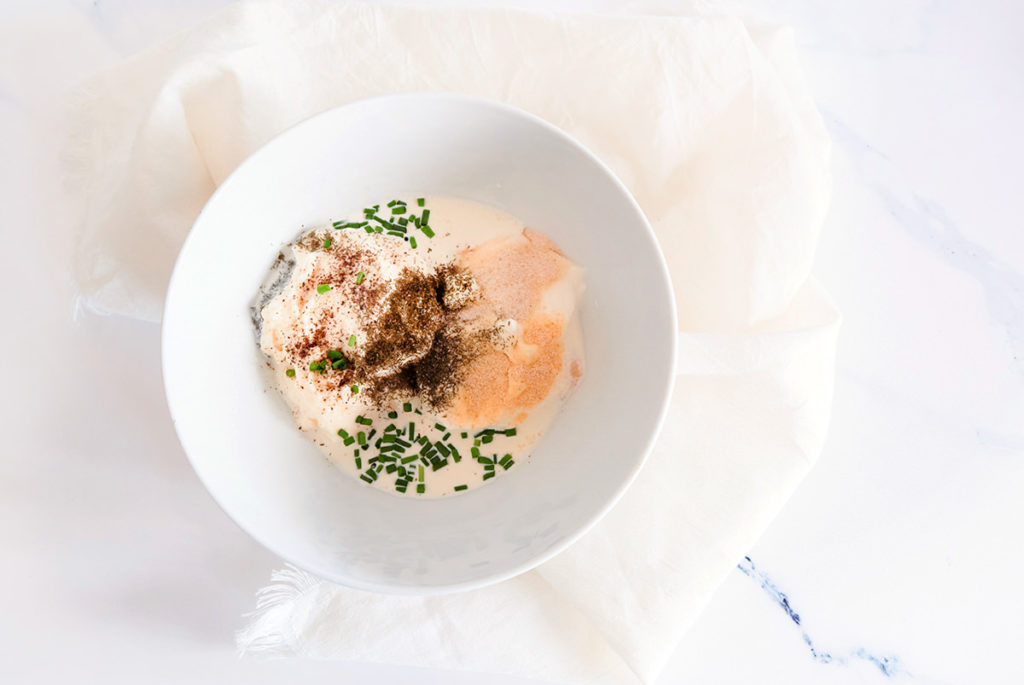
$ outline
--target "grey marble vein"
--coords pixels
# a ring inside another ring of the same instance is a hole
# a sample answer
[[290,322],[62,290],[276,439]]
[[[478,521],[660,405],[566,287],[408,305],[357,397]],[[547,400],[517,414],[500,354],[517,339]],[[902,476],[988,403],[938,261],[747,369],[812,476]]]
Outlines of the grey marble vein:
[[803,626],[800,614],[794,609],[788,598],[765,573],[759,570],[748,555],[738,565],[738,569],[748,577],[755,581],[772,601],[783,610],[793,624],[799,628],[802,639],[809,649],[812,658],[821,663],[826,664],[846,665],[854,660],[859,660],[873,665],[883,676],[890,677],[898,676],[913,677],[902,665],[898,657],[890,654],[876,654],[862,647],[855,648],[844,655],[836,654],[817,645]]

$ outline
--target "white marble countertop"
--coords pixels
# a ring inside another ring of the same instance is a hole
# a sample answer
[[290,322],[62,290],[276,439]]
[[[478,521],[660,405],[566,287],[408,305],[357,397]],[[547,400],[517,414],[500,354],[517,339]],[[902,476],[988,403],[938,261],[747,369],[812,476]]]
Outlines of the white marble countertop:
[[[1024,51],[1020,39],[1024,5],[1007,0],[961,3],[921,0],[821,3],[814,0],[773,0],[756,4],[761,16],[795,25],[810,81],[835,143],[835,194],[815,269],[844,311],[832,432],[818,465],[766,534],[730,576],[673,658],[660,683],[1024,683],[1024,584],[1019,581],[1024,530],[1024,232],[1020,197],[1024,179]],[[72,216],[57,198],[59,142],[54,136],[60,92],[83,77],[199,19],[223,0],[24,0],[0,4],[0,205],[8,250],[2,279],[14,317],[3,339],[6,447],[0,465],[3,610],[0,614],[3,682],[200,682],[523,683],[528,681],[373,665],[236,659],[231,634],[278,560],[243,534],[215,507],[182,456],[165,409],[160,378],[158,327],[122,319],[72,318],[73,285],[69,273]]]

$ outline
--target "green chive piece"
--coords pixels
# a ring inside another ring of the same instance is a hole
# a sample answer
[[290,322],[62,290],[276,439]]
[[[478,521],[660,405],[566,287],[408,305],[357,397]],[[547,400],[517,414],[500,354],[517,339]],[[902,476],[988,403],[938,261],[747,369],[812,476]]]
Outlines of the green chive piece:
[[406,217],[401,217],[398,222],[400,226],[404,226],[403,227],[407,226],[408,222],[408,218]]
[[364,227],[364,231],[369,234],[373,234],[375,232],[374,228],[368,225]]
[[345,446],[350,446],[355,443],[355,438],[351,436],[349,436],[345,438],[343,442]]
[[406,210],[406,206],[399,205],[394,207],[393,207],[391,211],[393,215],[405,214]]
[[425,206],[425,198],[421,197],[417,199],[417,205],[421,207]]
[[344,439],[344,438],[348,438],[349,436],[348,432],[343,429],[339,429],[337,432],[338,435]]
[[421,231],[429,238],[434,237],[435,233],[429,226],[424,223],[421,227]]
[[425,485],[421,483],[417,485],[417,494],[421,494],[425,493]]
[[349,339],[348,341],[348,345],[353,348],[356,344],[356,334],[351,334]]
[[397,205],[403,205],[407,204],[403,201],[398,199],[396,199],[391,201],[386,205],[389,207],[393,207]]
[[286,376],[290,378],[294,378],[296,374],[296,373],[294,368],[290,368],[285,371]]
[[356,283],[357,285],[362,283],[365,278],[365,273],[361,271],[360,271],[358,275],[357,274]]
[[322,284],[317,286],[317,293],[322,294],[330,290],[331,290],[331,286],[328,284]]
[[474,445],[475,447],[479,447],[481,445],[481,441],[479,439],[475,439],[474,441]]
[[438,430],[442,432],[446,431],[446,427],[443,425],[439,423],[435,423],[434,427]]
[[360,430],[357,434],[357,439],[360,445],[364,448],[366,447],[366,433]]
[[[394,419],[398,417],[398,416],[397,412],[392,410],[393,411],[389,411],[387,415],[389,419]],[[391,427],[390,425],[389,428]]]
[[410,402],[404,402],[403,405],[403,411],[407,412],[411,412],[412,410],[412,406]]
[[464,490],[468,489],[468,485],[465,484],[461,484],[456,486],[452,489],[455,491],[464,491]]
[[311,362],[308,368],[312,371],[319,371],[323,368],[321,364],[318,362]]
[[451,435],[449,432],[447,432],[442,436],[441,440],[444,441],[448,441]]
[[345,369],[347,366],[347,360],[343,358],[332,363],[332,368],[336,370],[340,368],[341,369]]
[[354,384],[351,386],[351,390],[354,394],[359,392],[359,388],[358,385]]
[[330,238],[326,238],[323,242],[323,247],[324,249],[328,249],[331,247],[332,241]]
[[488,472],[483,475],[482,480],[485,481],[495,476],[495,472]]
[[468,433],[466,432],[461,432],[461,437],[464,439],[468,438]]
[[357,469],[361,469],[362,465],[361,458],[357,456],[355,458],[355,464]]
[[475,446],[471,448],[471,454],[473,458],[477,459],[481,459],[481,456],[479,448]]
[[409,240],[410,245],[412,249],[416,249],[417,247],[417,243],[415,237],[410,237]]
[[426,225],[428,222],[430,214],[430,210],[425,208],[421,214],[421,221],[423,225]]
[[493,441],[493,435],[488,434],[482,437],[481,441],[485,444],[489,443]]
[[373,423],[372,419],[360,415],[355,419],[357,424],[369,426]]
[[515,427],[511,427],[513,428],[510,428],[505,431],[505,435],[509,437],[515,436],[517,433],[517,428]]
[[342,354],[339,350],[331,349],[326,352],[328,358],[333,360],[337,360],[342,358]]

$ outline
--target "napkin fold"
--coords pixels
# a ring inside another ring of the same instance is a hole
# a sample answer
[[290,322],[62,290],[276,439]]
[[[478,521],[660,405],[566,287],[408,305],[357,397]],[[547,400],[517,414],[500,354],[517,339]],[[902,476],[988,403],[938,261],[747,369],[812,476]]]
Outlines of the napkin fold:
[[242,159],[281,130],[324,109],[363,97],[394,91],[445,90],[472,93],[508,102],[547,119],[586,144],[622,178],[649,216],[669,263],[680,313],[679,375],[666,424],[646,467],[617,507],[575,545],[534,571],[489,588],[444,597],[389,597],[340,588],[293,568],[276,573],[237,640],[244,651],[500,672],[570,682],[651,682],[725,575],[757,539],[819,455],[829,419],[838,315],[830,299],[808,276],[830,189],[828,138],[800,73],[790,30],[753,24],[701,2],[675,9],[672,15],[583,15],[492,9],[432,9],[309,2],[258,2],[233,5],[199,26],[90,81],[79,99],[67,156],[82,203],[76,268],[84,307],[157,321],[176,252],[209,195]]

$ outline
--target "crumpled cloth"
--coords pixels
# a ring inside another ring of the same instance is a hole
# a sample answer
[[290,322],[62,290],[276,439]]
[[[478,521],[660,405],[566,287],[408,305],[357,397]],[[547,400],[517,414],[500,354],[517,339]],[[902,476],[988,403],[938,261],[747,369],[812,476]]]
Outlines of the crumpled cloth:
[[174,258],[191,224],[216,186],[251,152],[285,128],[331,106],[390,91],[454,90],[499,99],[545,118],[580,140],[611,166],[634,194],[655,228],[671,271],[680,314],[679,375],[667,422],[643,472],[613,511],[570,549],[531,572],[485,589],[431,598],[381,596],[337,587],[293,568],[276,573],[237,640],[244,652],[397,663],[513,674],[553,681],[627,683],[653,681],[712,593],[770,522],[820,454],[831,404],[838,312],[809,273],[830,190],[829,141],[799,68],[790,30],[753,24],[701,2],[663,15],[556,14],[494,9],[441,9],[304,2],[261,2],[233,5],[204,23],[94,78],[81,92],[67,154],[82,203],[76,271],[84,307],[158,321]]

